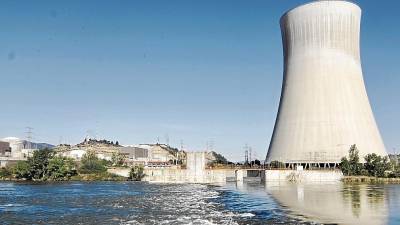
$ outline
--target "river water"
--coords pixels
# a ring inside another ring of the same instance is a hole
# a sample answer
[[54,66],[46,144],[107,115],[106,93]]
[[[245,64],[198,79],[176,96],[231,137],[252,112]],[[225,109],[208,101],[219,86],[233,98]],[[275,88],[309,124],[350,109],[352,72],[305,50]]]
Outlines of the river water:
[[345,185],[340,183],[324,184],[306,184],[274,183],[260,184],[260,182],[230,183],[220,186],[193,184],[153,184],[138,182],[88,182],[42,183],[38,184],[24,183],[0,182],[0,224],[316,224],[320,223],[341,224],[400,224],[400,185]]

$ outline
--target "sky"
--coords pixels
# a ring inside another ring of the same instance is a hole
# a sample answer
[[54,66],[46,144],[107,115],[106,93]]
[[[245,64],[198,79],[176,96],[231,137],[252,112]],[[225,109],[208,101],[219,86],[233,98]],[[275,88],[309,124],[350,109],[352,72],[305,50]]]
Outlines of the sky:
[[[268,148],[278,107],[283,70],[282,53],[279,19],[284,12],[307,1],[299,0],[217,0],[189,1],[185,0],[157,1],[152,0],[140,1],[123,0],[103,1],[98,0],[46,1],[3,0],[0,4],[0,99],[0,137],[14,136],[24,138],[27,127],[33,127],[33,141],[40,142],[77,144],[87,136],[115,140],[122,144],[154,143],[158,141],[193,151],[213,149],[234,161],[244,160],[244,148],[246,144],[252,147],[253,157],[264,159]],[[376,1],[358,0],[357,2],[363,10],[361,41],[361,52],[364,77],[371,104],[388,152],[400,152],[399,130],[400,124],[400,78],[399,74],[400,30],[400,1],[394,0]]]

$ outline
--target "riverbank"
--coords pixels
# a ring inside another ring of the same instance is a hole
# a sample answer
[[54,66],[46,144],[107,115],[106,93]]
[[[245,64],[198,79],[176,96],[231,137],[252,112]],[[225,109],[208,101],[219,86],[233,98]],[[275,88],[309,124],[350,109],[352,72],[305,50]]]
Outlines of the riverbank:
[[121,176],[114,174],[106,172],[102,173],[82,174],[78,174],[71,177],[67,179],[67,178],[63,180],[29,180],[21,178],[21,179],[13,177],[1,177],[0,180],[1,181],[24,182],[30,181],[33,182],[55,182],[82,181],[126,181],[130,180],[126,177]]
[[129,178],[125,177],[110,173],[106,172],[105,173],[93,174],[79,174],[75,176],[71,177],[70,181],[127,181],[128,179]]
[[350,183],[368,183],[375,184],[379,183],[386,184],[400,184],[400,178],[384,178],[365,176],[345,176],[344,178],[343,176],[342,182],[347,184]]

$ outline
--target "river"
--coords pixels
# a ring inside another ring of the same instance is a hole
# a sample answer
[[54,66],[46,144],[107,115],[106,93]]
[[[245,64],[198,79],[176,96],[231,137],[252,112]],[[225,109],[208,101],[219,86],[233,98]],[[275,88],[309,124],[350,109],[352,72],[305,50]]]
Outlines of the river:
[[71,182],[49,183],[24,183],[0,182],[0,224],[7,224],[316,224],[320,223],[359,224],[400,224],[400,185],[345,185],[341,183],[323,184],[305,184],[275,183],[261,184],[257,182],[231,183],[221,186],[194,184],[152,184],[140,182]]

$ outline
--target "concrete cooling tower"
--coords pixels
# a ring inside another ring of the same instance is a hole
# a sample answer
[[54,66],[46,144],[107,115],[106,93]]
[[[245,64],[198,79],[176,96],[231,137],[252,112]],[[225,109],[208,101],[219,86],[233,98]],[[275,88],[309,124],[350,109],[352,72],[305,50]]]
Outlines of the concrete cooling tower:
[[286,163],[334,163],[339,163],[342,157],[347,155],[351,145],[356,144],[360,154],[360,158],[369,153],[376,153],[380,155],[386,155],[386,151],[373,115],[364,84],[361,65],[359,44],[361,9],[355,4],[345,1],[329,1],[325,0],[308,3],[293,9],[285,13],[280,20],[284,54],[284,75],[279,108],[275,125],[266,160],[267,163],[275,160]]

